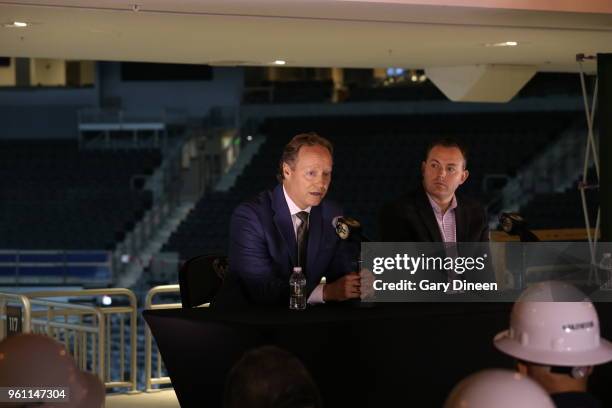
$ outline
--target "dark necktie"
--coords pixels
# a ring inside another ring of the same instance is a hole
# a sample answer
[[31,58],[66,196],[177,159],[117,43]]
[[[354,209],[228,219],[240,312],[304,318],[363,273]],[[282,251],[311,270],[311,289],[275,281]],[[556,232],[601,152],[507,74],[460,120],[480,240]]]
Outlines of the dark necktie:
[[298,265],[302,267],[302,272],[305,273],[306,261],[306,252],[308,240],[308,223],[309,213],[305,211],[301,211],[295,215],[301,220],[301,224],[297,227],[297,236],[298,258]]

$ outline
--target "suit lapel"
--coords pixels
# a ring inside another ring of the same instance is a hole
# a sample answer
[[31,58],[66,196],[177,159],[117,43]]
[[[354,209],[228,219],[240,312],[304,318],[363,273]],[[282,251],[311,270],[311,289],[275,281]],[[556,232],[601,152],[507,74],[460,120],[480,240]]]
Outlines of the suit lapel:
[[272,206],[274,213],[273,217],[276,228],[280,233],[285,243],[293,265],[297,265],[297,244],[293,224],[290,213],[289,208],[284,196],[282,185],[279,184],[271,193]]
[[305,272],[314,271],[314,263],[316,262],[320,244],[322,239],[322,234],[323,230],[322,225],[323,220],[320,206],[316,206],[311,208],[309,219],[308,241],[307,252],[307,267]]
[[417,194],[417,206],[419,214],[425,225],[432,241],[433,242],[442,242],[442,238],[436,218],[428,198],[424,190],[421,188]]

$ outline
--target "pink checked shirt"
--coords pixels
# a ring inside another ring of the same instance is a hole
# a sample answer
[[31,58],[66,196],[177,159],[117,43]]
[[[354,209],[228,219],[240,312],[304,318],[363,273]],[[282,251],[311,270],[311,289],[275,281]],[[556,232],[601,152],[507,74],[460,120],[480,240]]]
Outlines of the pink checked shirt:
[[439,206],[428,193],[427,195],[430,203],[434,212],[439,228],[443,242],[456,242],[456,227],[455,210],[457,206],[457,202],[454,195],[449,207],[445,213],[443,213]]

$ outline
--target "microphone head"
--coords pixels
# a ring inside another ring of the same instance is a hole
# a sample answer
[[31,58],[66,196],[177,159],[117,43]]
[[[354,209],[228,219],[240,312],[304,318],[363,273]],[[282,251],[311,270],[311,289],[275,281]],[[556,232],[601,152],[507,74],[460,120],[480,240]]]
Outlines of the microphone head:
[[339,220],[343,218],[343,216],[337,216],[332,219],[332,227],[335,229]]
[[332,221],[332,225],[335,229],[337,234],[342,240],[346,240],[357,232],[358,233],[361,228],[361,224],[356,220],[350,217],[340,216],[336,216]]
[[499,219],[502,230],[511,235],[519,234],[522,230],[526,229],[526,223],[523,217],[519,213],[511,212],[505,212],[500,215]]

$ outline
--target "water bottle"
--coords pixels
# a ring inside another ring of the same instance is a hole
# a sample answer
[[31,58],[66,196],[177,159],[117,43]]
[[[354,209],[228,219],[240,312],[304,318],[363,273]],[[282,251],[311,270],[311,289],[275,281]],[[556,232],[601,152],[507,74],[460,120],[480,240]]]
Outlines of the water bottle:
[[599,265],[599,268],[603,271],[604,275],[604,281],[603,288],[612,289],[612,253],[604,253]]
[[304,310],[306,307],[306,279],[303,273],[301,267],[294,267],[291,275],[289,284],[290,288],[290,299],[289,308],[292,310]]

